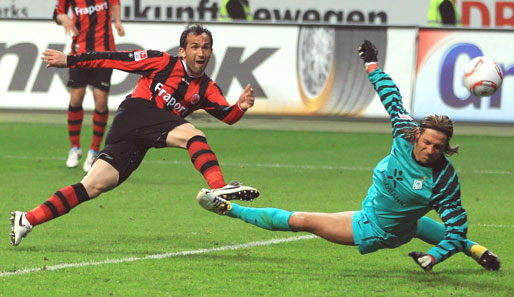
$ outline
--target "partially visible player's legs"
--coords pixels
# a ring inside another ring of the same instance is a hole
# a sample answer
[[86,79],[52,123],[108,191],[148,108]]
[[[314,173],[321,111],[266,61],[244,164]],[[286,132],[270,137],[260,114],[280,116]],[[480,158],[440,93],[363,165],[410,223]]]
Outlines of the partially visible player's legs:
[[332,242],[347,245],[354,245],[352,222],[353,220],[353,211],[334,213],[293,212],[275,208],[259,208],[245,207],[225,200],[217,196],[214,191],[202,189],[197,196],[197,200],[202,207],[208,210],[221,214],[225,214],[233,218],[238,218],[246,222],[265,229],[275,231],[303,231],[312,233]]
[[215,154],[211,149],[203,132],[197,129],[191,123],[186,123],[175,128],[169,132],[166,141],[167,146],[184,148],[188,150],[192,162],[194,166],[203,176],[211,188],[217,190],[216,194],[227,200],[239,199],[242,200],[253,200],[259,196],[259,192],[252,187],[244,186],[237,182],[227,185]]
[[71,92],[70,103],[68,109],[68,130],[69,138],[71,146],[66,164],[68,168],[73,168],[78,166],[80,158],[82,157],[82,153],[80,145],[80,135],[84,113],[82,106],[83,101],[85,93],[85,87],[80,87],[76,88],[71,88]]
[[289,220],[289,224],[292,230],[297,231],[303,231],[312,233],[332,242],[344,245],[354,245],[354,240],[352,224],[353,220],[354,211],[344,211],[346,212],[330,213],[296,212],[292,214]]
[[446,230],[444,225],[430,218],[423,216],[418,222],[417,233],[416,231],[415,237],[420,239],[430,244],[436,245],[443,240],[445,236]]
[[96,162],[88,173],[80,183],[65,187],[59,190],[46,201],[30,211],[26,213],[17,211],[12,213],[14,218],[11,222],[12,223],[11,238],[11,244],[16,246],[20,243],[22,238],[26,236],[31,229],[35,226],[56,218],[67,213],[72,209],[81,203],[97,197],[99,195],[112,189],[117,185],[119,174],[117,170],[105,161],[100,159]]
[[101,90],[97,88],[93,88],[93,94],[95,102],[95,109],[93,115],[93,131],[92,142],[85,161],[83,165],[83,170],[87,172],[91,169],[92,164],[98,155],[107,124],[109,114],[108,113],[108,108],[107,104],[108,96],[108,92]]

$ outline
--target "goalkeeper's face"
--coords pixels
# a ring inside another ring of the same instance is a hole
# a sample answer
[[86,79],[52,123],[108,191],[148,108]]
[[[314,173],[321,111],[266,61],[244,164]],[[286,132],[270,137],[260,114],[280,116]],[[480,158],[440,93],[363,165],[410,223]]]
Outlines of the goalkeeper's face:
[[447,141],[447,137],[444,133],[434,129],[426,128],[421,133],[419,129],[415,131],[416,141],[413,150],[413,154],[416,161],[424,165],[429,165],[437,161],[442,157]]

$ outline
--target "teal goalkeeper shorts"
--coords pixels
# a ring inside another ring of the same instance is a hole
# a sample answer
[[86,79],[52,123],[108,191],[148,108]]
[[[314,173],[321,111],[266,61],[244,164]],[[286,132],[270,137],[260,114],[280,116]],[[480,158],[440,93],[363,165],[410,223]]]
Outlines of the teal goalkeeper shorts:
[[415,229],[408,233],[399,235],[390,233],[383,230],[372,220],[368,216],[364,211],[355,211],[352,220],[352,225],[354,242],[358,247],[359,253],[364,254],[371,253],[384,248],[395,248],[409,242],[415,235],[416,230]]

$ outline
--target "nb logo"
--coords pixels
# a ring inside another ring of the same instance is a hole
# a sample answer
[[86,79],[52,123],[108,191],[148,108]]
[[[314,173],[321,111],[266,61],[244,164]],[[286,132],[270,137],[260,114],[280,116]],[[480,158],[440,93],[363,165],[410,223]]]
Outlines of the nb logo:
[[388,176],[386,177],[393,180],[393,185],[395,189],[397,185],[397,181],[403,181],[403,178],[401,177],[403,173],[401,170],[395,169],[394,172],[394,176]]

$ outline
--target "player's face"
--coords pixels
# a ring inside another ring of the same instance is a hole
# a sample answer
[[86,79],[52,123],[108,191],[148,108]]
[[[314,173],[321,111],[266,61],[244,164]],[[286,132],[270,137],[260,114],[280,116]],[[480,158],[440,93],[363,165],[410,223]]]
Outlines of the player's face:
[[447,140],[447,136],[442,132],[432,129],[424,129],[423,133],[416,129],[416,141],[414,145],[413,152],[414,157],[416,161],[424,165],[429,165],[435,162],[441,158],[444,152]]
[[187,41],[186,48],[179,48],[180,53],[184,60],[187,66],[188,74],[191,76],[199,76],[203,74],[211,56],[212,52],[211,40],[208,35],[204,33],[197,35],[190,33],[187,36]]

